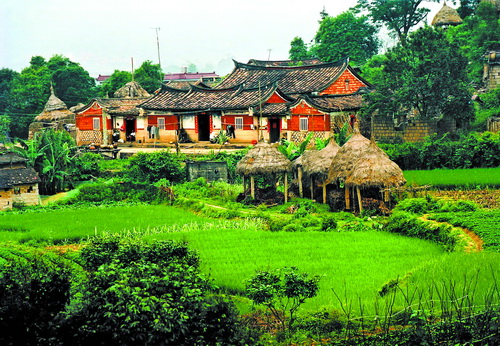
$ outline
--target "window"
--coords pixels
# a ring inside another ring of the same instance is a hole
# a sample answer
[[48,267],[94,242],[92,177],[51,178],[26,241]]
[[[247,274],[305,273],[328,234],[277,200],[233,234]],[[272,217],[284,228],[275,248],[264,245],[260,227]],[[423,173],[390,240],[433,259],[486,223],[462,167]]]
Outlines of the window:
[[299,126],[299,130],[302,131],[308,131],[308,118],[300,118]]
[[100,118],[93,118],[93,129],[96,130],[100,130]]
[[235,120],[235,129],[243,129],[243,117],[236,117]]
[[165,130],[165,118],[157,118],[157,124],[159,129],[161,130]]
[[21,188],[14,188],[14,194],[21,194]]

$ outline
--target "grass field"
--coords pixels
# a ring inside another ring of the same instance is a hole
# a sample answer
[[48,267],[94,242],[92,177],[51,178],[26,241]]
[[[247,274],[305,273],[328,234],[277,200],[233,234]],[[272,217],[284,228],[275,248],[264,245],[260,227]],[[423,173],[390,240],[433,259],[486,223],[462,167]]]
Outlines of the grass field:
[[409,184],[426,185],[430,185],[443,188],[450,187],[463,187],[467,188],[490,187],[500,187],[500,167],[495,168],[485,168],[463,169],[452,169],[420,170],[404,171],[404,176]]
[[[463,282],[464,277],[474,277],[477,288],[473,293],[478,302],[484,300],[499,274],[500,255],[495,253],[467,254],[463,253],[449,254],[433,243],[379,231],[347,232],[271,232],[263,230],[263,226],[258,220],[217,220],[201,217],[174,207],[135,205],[54,210],[21,214],[9,213],[0,214],[0,242],[17,242],[70,241],[105,233],[124,233],[142,237],[146,241],[170,239],[188,242],[190,247],[199,253],[201,260],[201,269],[217,286],[225,288],[231,293],[242,293],[245,281],[252,277],[257,270],[271,270],[285,266],[297,266],[301,271],[322,276],[319,295],[304,306],[306,311],[317,311],[322,308],[339,309],[352,304],[354,314],[359,313],[360,301],[364,308],[363,314],[375,314],[375,302],[390,299],[378,297],[378,292],[385,284],[399,278],[404,289],[425,289],[437,283]],[[396,308],[403,306],[404,296],[396,297]],[[344,302],[340,305],[332,290],[336,291]],[[421,297],[426,300],[433,298],[424,292]],[[243,300],[242,306],[249,307]],[[498,296],[492,300],[500,301]]]

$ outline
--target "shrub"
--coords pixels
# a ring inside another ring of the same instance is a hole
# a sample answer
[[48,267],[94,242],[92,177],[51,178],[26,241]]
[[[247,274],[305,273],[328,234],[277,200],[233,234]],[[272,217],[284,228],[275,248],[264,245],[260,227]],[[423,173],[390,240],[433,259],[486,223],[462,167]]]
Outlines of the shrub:
[[321,227],[321,219],[316,216],[310,214],[298,219],[296,219],[295,222],[300,224],[301,225],[305,228],[312,227]]
[[399,202],[394,211],[404,211],[413,213],[418,214],[424,214],[430,211],[437,209],[438,207],[437,201],[433,197],[428,196],[424,198],[412,198],[404,200]]
[[99,177],[101,172],[100,167],[100,162],[102,161],[102,157],[98,154],[94,153],[85,153],[76,157],[74,161],[74,165],[70,171],[70,175],[73,180],[80,181],[88,180]]
[[337,227],[337,222],[334,216],[329,214],[327,214],[322,216],[322,226],[321,230],[324,231],[328,232],[335,231]]
[[290,223],[282,228],[283,231],[288,232],[303,232],[307,230],[301,224],[297,223]]
[[136,154],[129,159],[129,166],[124,176],[132,181],[146,183],[154,183],[161,179],[166,179],[172,182],[182,182],[185,178],[185,172],[181,165],[180,159],[166,151],[158,151],[150,153],[144,153],[140,152]]
[[286,225],[287,226],[290,222],[290,221],[285,219],[281,219],[274,217],[272,218],[270,218],[268,222],[269,228],[269,230],[273,232],[282,231]]

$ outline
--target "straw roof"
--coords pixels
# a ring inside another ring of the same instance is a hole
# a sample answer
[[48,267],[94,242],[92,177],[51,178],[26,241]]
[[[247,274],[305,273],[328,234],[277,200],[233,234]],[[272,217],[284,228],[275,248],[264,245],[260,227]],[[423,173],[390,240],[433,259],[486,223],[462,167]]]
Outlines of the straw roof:
[[448,6],[447,5],[445,1],[441,9],[434,17],[431,24],[434,26],[439,26],[458,25],[462,23],[463,21],[456,10]]
[[399,166],[394,162],[390,160],[388,156],[377,146],[375,142],[371,142],[364,152],[362,157],[358,159],[354,165],[353,169],[347,177],[345,183],[347,185],[361,187],[395,187],[403,185],[406,183],[403,173]]
[[67,107],[65,103],[57,97],[55,96],[53,87],[51,84],[51,94],[48,100],[45,105],[44,109],[36,118],[35,116],[35,121],[44,122],[49,122],[69,118],[74,115]]
[[302,155],[297,158],[293,161],[292,162],[292,168],[295,170],[299,168],[299,167],[303,167],[304,161],[307,161],[307,158],[311,155],[313,155],[319,151],[315,150],[305,150]]
[[116,98],[135,98],[150,97],[150,94],[144,89],[143,89],[139,83],[135,81],[133,81],[126,83],[123,87],[119,88],[114,94],[115,99]]
[[251,149],[248,152],[236,165],[236,173],[245,175],[245,176],[265,174],[273,174],[291,171],[292,164],[290,160],[278,150],[276,146],[264,142],[260,142]]
[[304,172],[308,175],[313,175],[317,176],[322,179],[326,179],[329,173],[329,169],[333,161],[340,149],[340,146],[332,139],[326,147],[319,151],[315,152],[304,160],[303,165]]
[[345,179],[349,175],[358,159],[362,157],[364,152],[370,145],[371,141],[365,137],[360,132],[356,122],[353,134],[351,137],[338,151],[330,166],[328,174],[327,183],[331,183],[338,179]]

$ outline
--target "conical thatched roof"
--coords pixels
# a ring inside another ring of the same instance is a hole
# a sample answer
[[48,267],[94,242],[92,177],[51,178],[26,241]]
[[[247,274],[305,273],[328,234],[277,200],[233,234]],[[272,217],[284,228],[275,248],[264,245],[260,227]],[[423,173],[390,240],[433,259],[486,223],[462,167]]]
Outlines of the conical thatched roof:
[[236,166],[236,173],[245,175],[246,176],[266,174],[271,174],[287,172],[291,170],[292,164],[290,160],[278,150],[276,146],[264,142],[260,142],[251,149],[248,152],[238,163]]
[[51,84],[51,94],[45,106],[43,111],[35,118],[35,121],[42,122],[47,122],[59,120],[63,119],[68,118],[74,115],[67,107],[65,103],[57,97],[55,96],[53,88]]
[[333,161],[340,149],[340,146],[332,139],[326,147],[319,151],[315,152],[311,155],[304,159],[303,165],[304,173],[308,175],[314,175],[323,180],[327,178],[329,173],[329,169]]
[[431,24],[434,26],[440,26],[457,25],[462,24],[463,21],[456,10],[448,6],[447,5],[445,1],[441,9],[434,17]]
[[149,97],[150,95],[146,90],[141,87],[139,83],[135,81],[131,81],[126,84],[115,92],[114,95],[115,98],[136,98]]
[[330,166],[328,174],[327,183],[331,183],[338,179],[346,179],[352,170],[357,160],[362,157],[363,153],[370,145],[371,141],[365,137],[360,132],[356,122],[353,134],[351,137],[338,151]]
[[400,168],[395,162],[391,161],[387,155],[377,146],[375,142],[371,142],[369,146],[365,150],[362,157],[357,160],[354,165],[352,170],[345,180],[345,184],[349,186],[366,187],[392,187],[404,185],[406,181]]
[[316,155],[314,154],[318,152],[317,150],[305,150],[302,155],[297,158],[293,161],[292,162],[292,167],[294,170],[300,168],[298,167],[303,167],[304,162],[307,161],[308,157],[311,155]]

